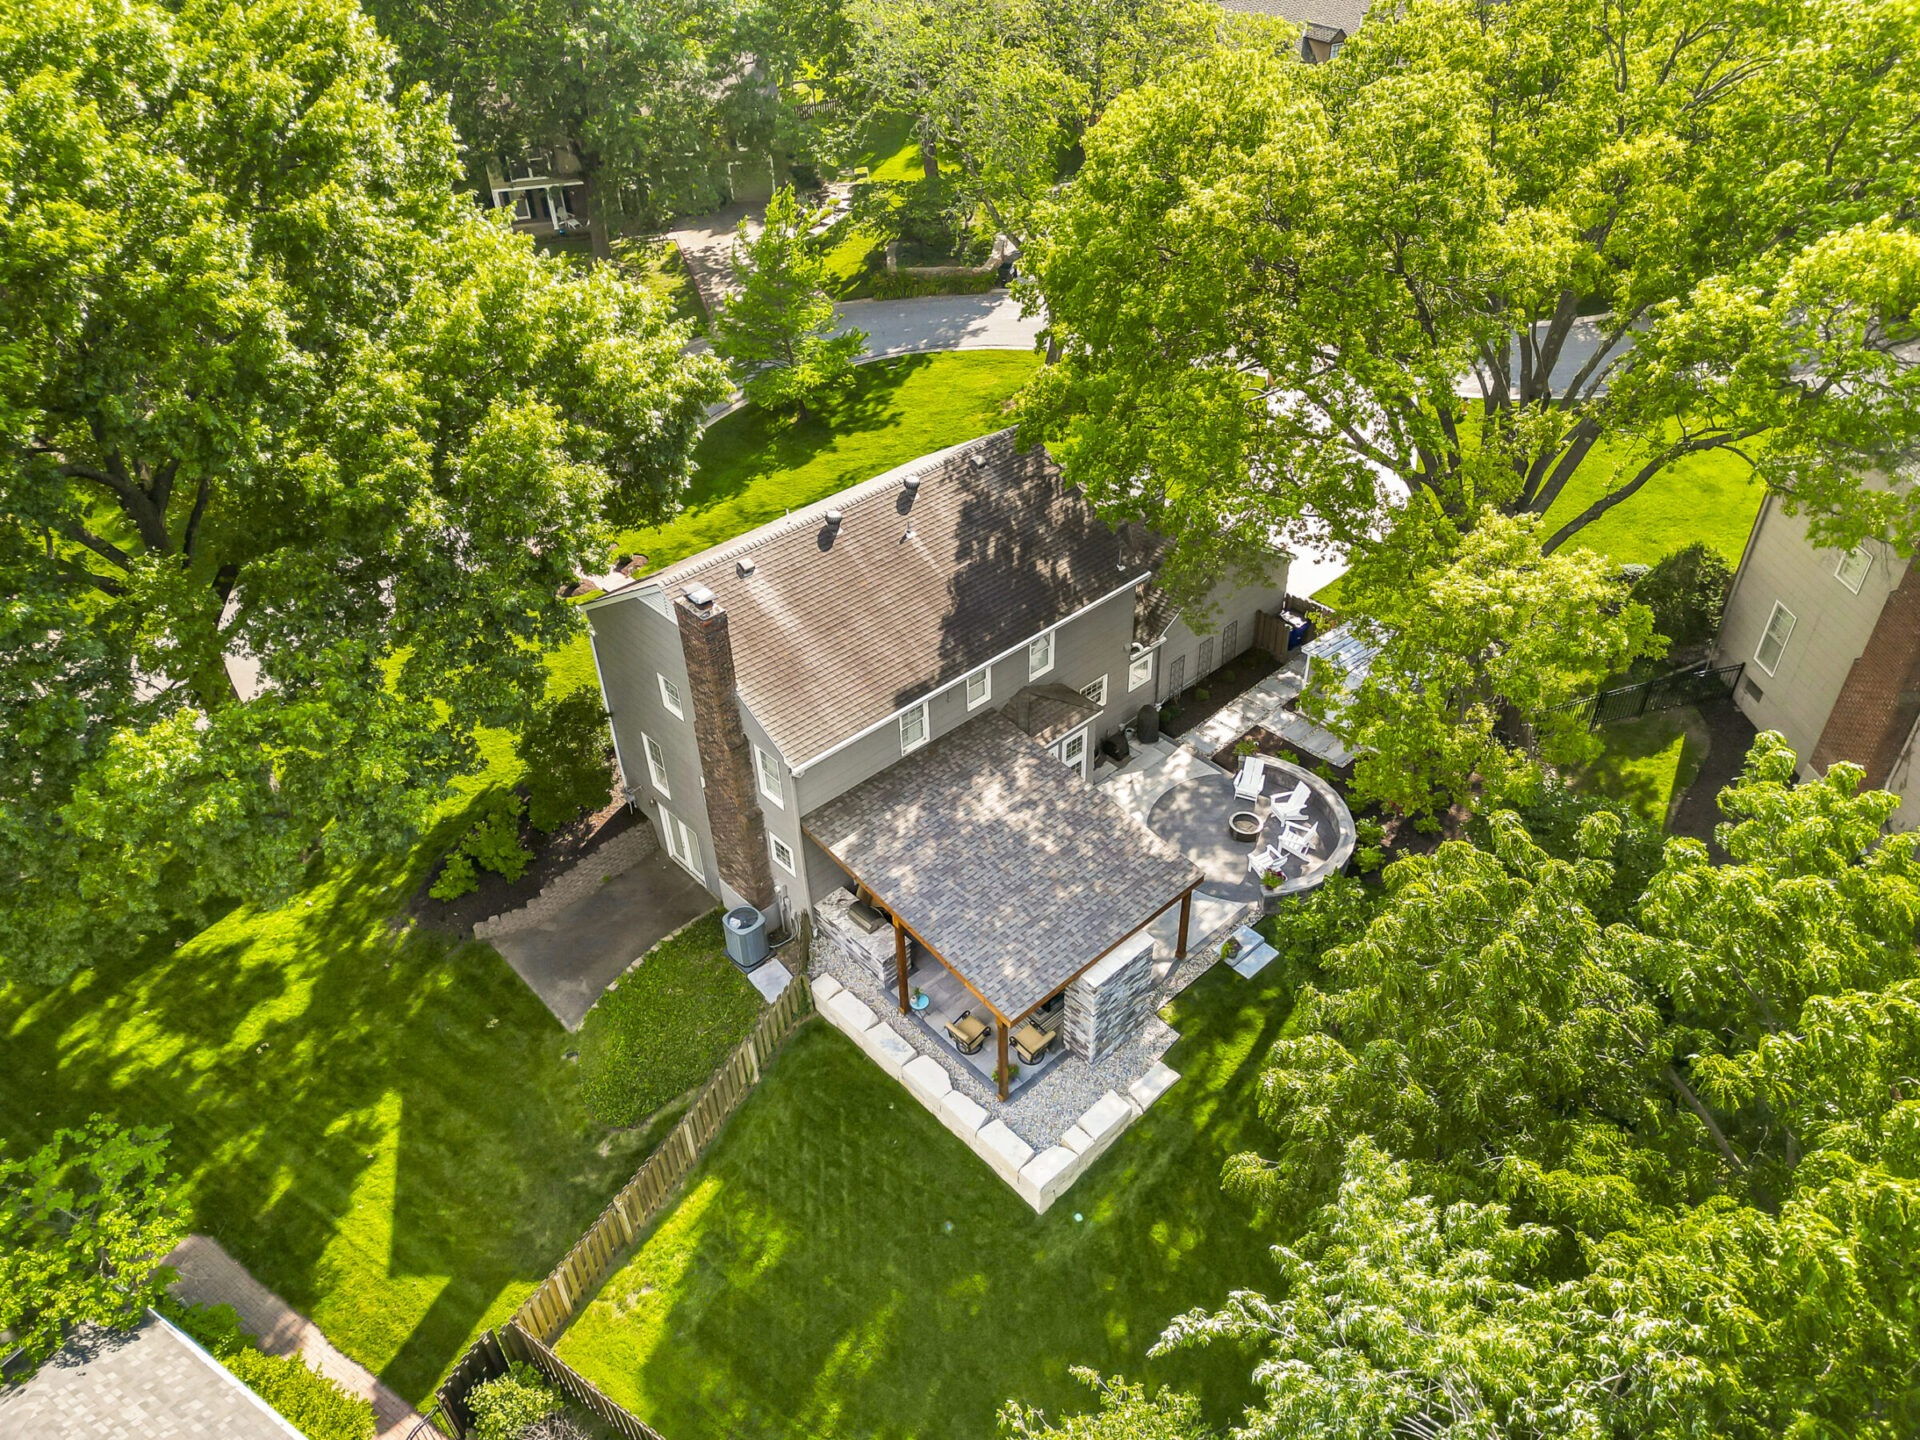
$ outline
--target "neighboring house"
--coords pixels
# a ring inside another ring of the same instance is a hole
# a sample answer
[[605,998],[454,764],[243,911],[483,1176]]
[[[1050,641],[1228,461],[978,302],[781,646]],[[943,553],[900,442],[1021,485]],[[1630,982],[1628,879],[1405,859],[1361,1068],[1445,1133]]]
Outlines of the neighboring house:
[[1102,741],[1252,643],[1256,613],[1280,608],[1287,561],[1276,554],[1268,584],[1220,591],[1204,635],[1174,613],[1152,584],[1161,541],[1106,525],[1041,450],[1020,451],[1006,430],[890,472],[589,603],[593,647],[628,797],[656,821],[666,851],[727,905],[753,905],[779,926],[856,887],[891,917],[899,971],[931,953],[997,1018],[1000,1045],[1023,1017],[1057,1011],[1070,981],[1191,893],[1200,873],[1091,784]]
[[488,160],[486,198],[492,207],[511,211],[515,228],[535,234],[567,233],[584,229],[588,221],[584,200],[585,176],[574,150],[563,144],[518,158],[499,156]]
[[1803,776],[1817,775],[1839,760],[1863,765],[1868,786],[1893,790],[1905,799],[1892,824],[1903,830],[1920,825],[1920,778],[1915,774],[1920,720],[1920,567],[1871,539],[1851,552],[1817,548],[1808,541],[1805,517],[1787,516],[1776,496],[1764,500],[1730,594],[1716,648],[1717,664],[1745,663],[1734,701],[1758,728],[1781,731],[1798,755]]
[[1370,0],[1218,0],[1225,10],[1286,20],[1302,27],[1301,58],[1311,63],[1322,63],[1334,57],[1363,22],[1370,7]]

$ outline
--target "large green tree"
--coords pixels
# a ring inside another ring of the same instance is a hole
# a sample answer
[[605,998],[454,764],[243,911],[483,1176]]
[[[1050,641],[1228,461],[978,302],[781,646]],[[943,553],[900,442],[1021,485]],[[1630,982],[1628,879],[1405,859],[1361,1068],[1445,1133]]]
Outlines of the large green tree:
[[724,162],[738,144],[765,150],[775,131],[775,100],[758,81],[748,41],[778,37],[781,27],[741,0],[532,0],[370,0],[366,8],[400,49],[404,78],[423,81],[451,97],[454,124],[471,151],[477,184],[485,158],[571,146],[581,163],[595,255],[609,258],[611,241],[624,226],[712,208],[726,198]]
[[1316,662],[1306,704],[1358,752],[1352,781],[1355,799],[1384,802],[1413,815],[1474,802],[1476,783],[1497,796],[1532,769],[1532,757],[1514,733],[1528,728],[1539,757],[1565,768],[1590,760],[1600,751],[1584,717],[1558,708],[1593,692],[1635,659],[1662,651],[1648,607],[1632,602],[1616,566],[1584,549],[1542,555],[1537,516],[1508,517],[1489,510],[1463,538],[1442,520],[1415,539],[1413,517],[1400,527],[1400,540],[1348,574],[1342,591],[1356,634],[1378,647],[1365,677],[1353,679],[1331,662]]
[[1486,503],[1543,513],[1596,449],[1621,464],[1612,488],[1546,540],[1549,550],[1688,454],[1737,448],[1771,485],[1813,514],[1817,539],[1843,544],[1877,532],[1909,551],[1920,538],[1920,504],[1863,488],[1862,475],[1895,462],[1920,434],[1913,309],[1919,300],[1920,14],[1911,0],[1678,0],[1417,0],[1378,7],[1333,63],[1308,67],[1247,46],[1211,55],[1117,99],[1086,137],[1086,165],[1040,216],[1026,263],[1061,358],[1030,390],[1024,414],[1100,506],[1152,521],[1183,542],[1179,570],[1195,589],[1273,536],[1364,547],[1406,491],[1465,516]]
[[59,1349],[73,1326],[90,1324],[128,1330],[143,1322],[147,1308],[163,1297],[173,1273],[159,1263],[187,1233],[182,1209],[168,1195],[172,1181],[165,1169],[166,1131],[152,1128],[124,1130],[96,1115],[84,1129],[61,1129],[39,1149],[17,1161],[0,1154],[0,1326],[36,1365]]
[[[338,859],[376,854],[406,842],[448,779],[475,764],[474,727],[515,723],[545,683],[539,653],[577,631],[559,589],[602,558],[608,516],[658,516],[674,502],[705,407],[725,392],[718,364],[681,355],[686,336],[641,289],[547,261],[456,193],[458,155],[441,106],[423,91],[393,92],[391,51],[347,0],[160,5],[20,0],[0,28],[0,264],[9,296],[0,343],[6,465],[0,476],[0,551],[9,583],[0,618],[0,958],[12,969],[51,978],[219,898],[284,896],[316,850]],[[228,666],[254,672],[242,704]]]

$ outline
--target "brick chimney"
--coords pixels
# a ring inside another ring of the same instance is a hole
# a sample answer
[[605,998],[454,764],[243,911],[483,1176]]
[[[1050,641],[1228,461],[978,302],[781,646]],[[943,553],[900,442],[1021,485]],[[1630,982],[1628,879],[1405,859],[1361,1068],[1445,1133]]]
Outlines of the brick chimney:
[[1863,651],[1853,665],[1829,715],[1809,763],[1820,773],[1837,761],[1851,761],[1865,767],[1867,787],[1884,787],[1920,714],[1920,565],[1909,565],[1900,583],[1888,598]]
[[771,909],[775,899],[763,810],[759,804],[750,745],[741,720],[727,615],[710,590],[696,584],[674,602],[689,683],[692,719],[705,779],[705,800],[718,870],[725,883],[759,909]]

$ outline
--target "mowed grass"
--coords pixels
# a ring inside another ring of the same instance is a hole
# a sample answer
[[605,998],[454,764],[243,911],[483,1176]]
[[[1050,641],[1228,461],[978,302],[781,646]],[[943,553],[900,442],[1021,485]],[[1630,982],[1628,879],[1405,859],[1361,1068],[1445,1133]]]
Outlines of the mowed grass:
[[[1726,450],[1687,456],[1656,475],[1641,490],[1574,534],[1565,547],[1585,547],[1623,564],[1651,564],[1697,541],[1705,542],[1737,566],[1765,492],[1745,459]],[[1644,457],[1597,445],[1547,511],[1542,534],[1550,535],[1636,471]]]
[[181,945],[159,942],[143,953],[106,956],[50,992],[0,986],[5,1062],[0,1080],[0,1134],[13,1154],[98,1111],[123,1123],[171,1126],[171,1158],[194,1229],[214,1235],[264,1283],[318,1323],[335,1345],[419,1401],[483,1326],[499,1323],[563,1254],[641,1159],[644,1136],[610,1132],[588,1120],[569,1051],[575,1043],[492,949],[394,928],[418,868],[389,866],[324,876],[279,912],[239,909]]
[[1696,708],[1686,707],[1602,726],[1597,733],[1605,748],[1601,756],[1575,778],[1577,787],[1624,803],[1655,826],[1665,828],[1674,799],[1688,788],[1698,774],[1709,745],[1709,730]]
[[1254,1110],[1258,1067],[1288,1020],[1293,994],[1279,977],[1248,982],[1219,966],[1178,1000],[1172,1020],[1184,1035],[1166,1059],[1184,1077],[1043,1217],[837,1031],[815,1020],[797,1034],[690,1179],[684,1194],[560,1341],[560,1354],[634,1413],[676,1440],[832,1436],[970,1440],[994,1434],[997,1407],[1014,1395],[1063,1414],[1087,1408],[1091,1396],[1067,1371],[1080,1364],[1199,1392],[1217,1423],[1232,1419],[1250,1398],[1248,1360],[1226,1348],[1149,1360],[1145,1353],[1178,1312],[1221,1303],[1232,1288],[1272,1284],[1271,1234],[1220,1186],[1224,1160],[1270,1140]]
[[658,569],[908,461],[1011,424],[1006,404],[1040,365],[1038,357],[1018,352],[972,351],[913,356],[858,365],[848,388],[798,420],[747,406],[717,420],[707,430],[694,455],[698,468],[678,514],[664,523],[623,533],[620,548],[646,555],[649,568]]

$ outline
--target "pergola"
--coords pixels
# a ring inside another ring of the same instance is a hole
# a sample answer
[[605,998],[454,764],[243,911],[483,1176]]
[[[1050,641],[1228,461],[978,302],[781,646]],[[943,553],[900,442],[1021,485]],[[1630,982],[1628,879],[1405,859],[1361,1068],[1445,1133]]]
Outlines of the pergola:
[[1203,872],[997,711],[970,721],[807,815],[802,827],[852,878],[865,897],[892,916],[900,1009],[908,1011],[908,936],[952,973],[996,1020],[999,1096],[1008,1097],[1008,1038],[1011,1031],[1120,945],[1176,906],[1180,907],[1177,952],[1185,958],[1193,892]]

